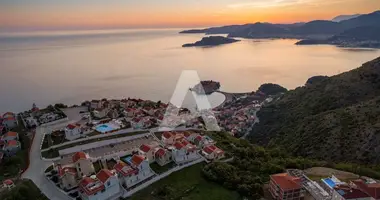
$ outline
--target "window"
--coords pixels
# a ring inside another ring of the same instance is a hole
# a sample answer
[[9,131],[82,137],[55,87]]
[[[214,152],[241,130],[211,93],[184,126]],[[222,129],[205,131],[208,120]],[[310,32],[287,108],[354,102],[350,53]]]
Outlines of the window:
[[105,192],[105,189],[104,189],[100,192],[103,193]]
[[110,186],[110,182],[108,180],[107,185],[108,186]]

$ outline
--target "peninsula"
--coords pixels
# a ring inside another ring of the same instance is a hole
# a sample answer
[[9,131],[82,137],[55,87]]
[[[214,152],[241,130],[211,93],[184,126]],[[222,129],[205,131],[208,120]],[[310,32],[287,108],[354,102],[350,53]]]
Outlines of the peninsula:
[[198,47],[211,46],[215,46],[225,44],[234,43],[240,41],[235,39],[221,36],[208,36],[210,37],[205,37],[201,40],[194,43],[185,44],[181,47]]

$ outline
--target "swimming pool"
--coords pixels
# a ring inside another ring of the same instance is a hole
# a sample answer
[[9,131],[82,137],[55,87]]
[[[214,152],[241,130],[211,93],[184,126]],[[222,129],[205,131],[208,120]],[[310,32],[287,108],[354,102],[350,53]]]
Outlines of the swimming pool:
[[334,181],[329,178],[325,178],[327,179],[322,179],[322,181],[326,183],[330,188],[334,188],[334,187],[336,184]]
[[131,163],[132,156],[126,156],[128,157],[121,158],[124,162],[129,163]]
[[97,126],[96,125],[96,129],[98,132],[105,133],[118,129],[110,124],[101,124]]

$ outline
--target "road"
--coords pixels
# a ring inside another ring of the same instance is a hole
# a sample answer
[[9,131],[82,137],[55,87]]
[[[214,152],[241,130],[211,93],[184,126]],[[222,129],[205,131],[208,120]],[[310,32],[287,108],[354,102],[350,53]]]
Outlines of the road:
[[245,139],[246,139],[246,138],[251,132],[253,128],[256,123],[259,123],[259,120],[257,116],[257,112],[261,109],[259,108],[257,109],[256,110],[254,114],[255,116],[255,121],[254,122],[247,132],[240,138]]
[[48,199],[55,200],[72,200],[71,198],[60,191],[52,182],[48,181],[44,174],[44,170],[53,164],[51,161],[44,161],[41,157],[40,146],[42,142],[45,132],[51,129],[59,129],[64,127],[70,122],[65,122],[67,123],[63,123],[48,127],[49,128],[42,127],[38,127],[36,130],[32,145],[31,146],[29,157],[30,159],[30,164],[27,170],[22,174],[22,178],[29,179],[33,181],[36,185]]

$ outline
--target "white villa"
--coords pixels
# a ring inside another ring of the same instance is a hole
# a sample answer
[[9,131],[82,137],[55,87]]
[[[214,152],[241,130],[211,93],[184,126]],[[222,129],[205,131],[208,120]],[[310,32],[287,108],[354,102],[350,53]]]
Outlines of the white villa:
[[93,113],[95,117],[100,119],[106,117],[109,111],[109,109],[107,108],[98,108],[94,110]]
[[213,145],[210,145],[203,148],[202,153],[208,160],[217,160],[225,157],[224,152],[224,151],[220,149]]
[[80,195],[83,200],[101,200],[114,199],[120,196],[121,191],[119,183],[119,180],[116,175],[115,175],[108,170],[106,169],[102,169],[96,176],[86,177],[83,178],[79,183],[79,191]]
[[21,148],[21,143],[19,141],[15,140],[10,140],[8,141],[7,141],[5,145],[3,147],[3,152],[6,154],[4,155],[10,156],[15,155]]
[[172,159],[177,163],[181,163],[198,159],[200,156],[197,152],[197,151],[196,147],[185,140],[181,141],[183,142],[177,142],[174,144],[174,148],[171,148],[172,152]]
[[154,147],[150,145],[144,144],[142,145],[141,145],[139,149],[139,153],[140,155],[144,155],[147,159],[150,162],[148,163],[153,163],[155,161],[154,154],[155,150],[154,152]]
[[2,141],[7,142],[13,140],[19,140],[19,137],[17,132],[13,132],[11,131],[9,132],[8,132],[1,137],[1,139]]
[[74,140],[79,138],[91,132],[91,129],[87,127],[84,127],[80,124],[69,124],[65,129],[65,138],[68,140]]
[[155,174],[149,165],[149,161],[144,156],[140,155],[134,155],[131,159],[129,163],[127,163],[120,161],[114,167],[115,171],[116,170],[121,183],[125,185],[128,189],[129,188],[149,178]]
[[83,152],[78,152],[73,155],[72,160],[76,169],[77,173],[78,173],[79,177],[88,176],[89,176],[95,173],[95,168],[94,170],[93,164],[88,155],[89,154],[87,154]]
[[161,166],[163,166],[171,162],[172,161],[171,156],[171,152],[168,151],[168,150],[161,148],[157,148],[155,151],[155,161]]
[[11,112],[8,112],[6,113],[2,116],[3,120],[2,122],[4,126],[8,128],[9,129],[16,127],[18,124],[16,117],[16,115],[15,114]]

